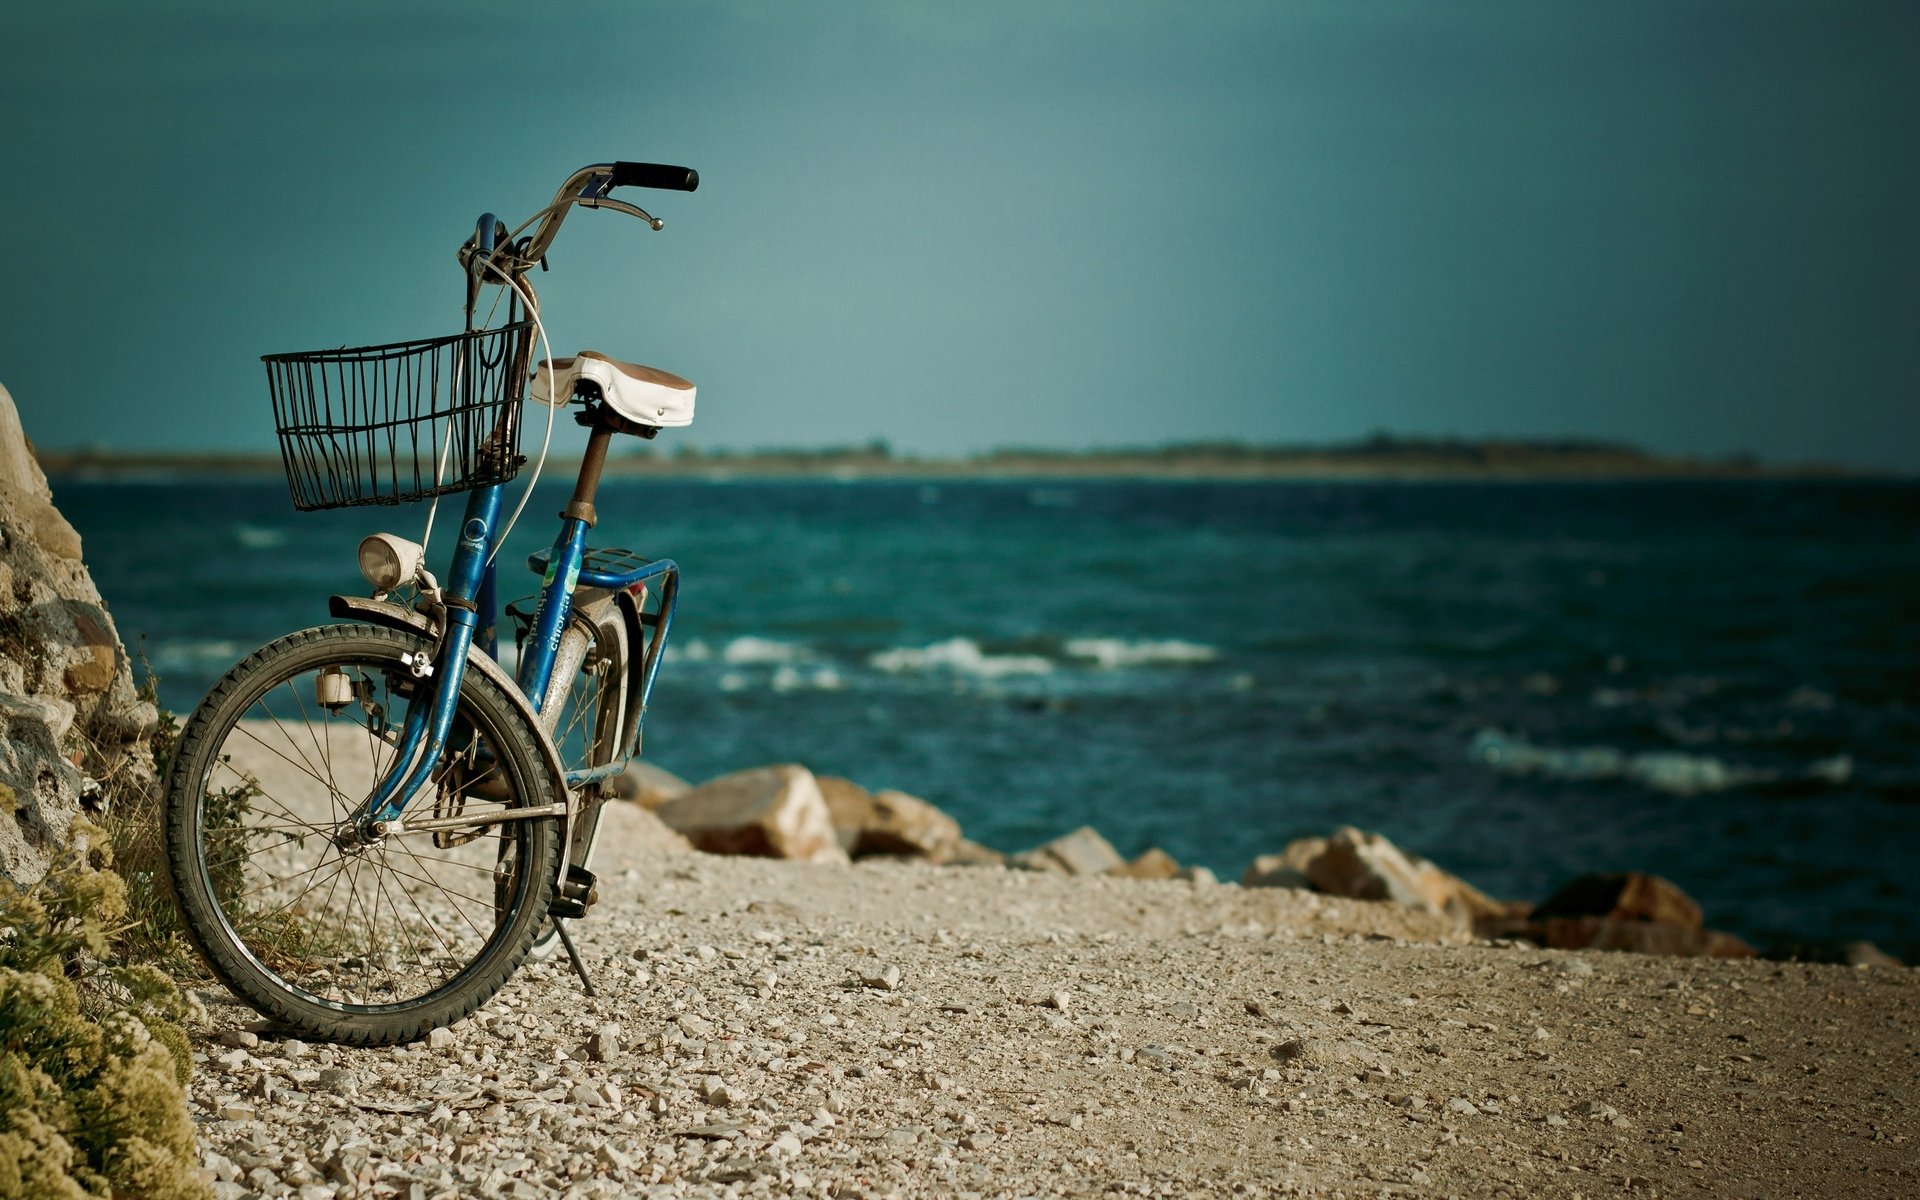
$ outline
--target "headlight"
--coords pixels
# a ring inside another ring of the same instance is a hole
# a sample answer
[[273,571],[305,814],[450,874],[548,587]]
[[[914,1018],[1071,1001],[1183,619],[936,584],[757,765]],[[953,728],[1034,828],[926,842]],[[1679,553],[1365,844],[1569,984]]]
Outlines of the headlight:
[[363,539],[358,548],[359,567],[364,577],[379,591],[389,591],[415,579],[424,552],[420,545],[388,533],[375,533]]

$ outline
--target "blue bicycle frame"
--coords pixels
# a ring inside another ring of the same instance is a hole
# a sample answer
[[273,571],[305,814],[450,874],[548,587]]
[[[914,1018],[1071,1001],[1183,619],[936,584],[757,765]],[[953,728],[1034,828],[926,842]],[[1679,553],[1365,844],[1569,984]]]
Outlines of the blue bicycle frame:
[[[494,483],[469,492],[452,563],[441,596],[443,620],[439,646],[430,670],[414,669],[434,685],[420,689],[430,703],[410,703],[390,771],[355,811],[352,822],[362,830],[398,820],[411,801],[427,786],[451,733],[469,653],[475,648],[497,658],[497,586],[495,560],[503,531],[498,529],[505,483]],[[533,559],[545,566],[537,604],[520,659],[516,681],[532,711],[539,712],[552,685],[557,652],[572,611],[572,599],[579,583],[613,590],[632,589],[651,579],[664,578],[658,613],[640,619],[655,628],[644,649],[636,643],[628,652],[645,654],[635,719],[612,761],[599,767],[568,770],[564,778],[566,816],[572,817],[571,790],[611,777],[624,769],[639,740],[640,729],[677,603],[677,565],[671,560],[644,561],[620,571],[583,570],[587,555],[586,536],[595,519],[592,503],[612,429],[596,428],[558,536],[550,551]],[[492,250],[496,219],[487,213],[479,219],[476,243],[482,253]],[[473,291],[469,289],[468,328],[472,329]]]

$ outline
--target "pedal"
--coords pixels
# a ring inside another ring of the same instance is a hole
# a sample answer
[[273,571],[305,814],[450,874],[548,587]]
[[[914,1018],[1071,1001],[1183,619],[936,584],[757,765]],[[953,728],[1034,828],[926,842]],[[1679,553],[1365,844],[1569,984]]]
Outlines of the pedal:
[[574,863],[569,866],[566,877],[557,884],[549,909],[550,914],[556,918],[571,919],[583,917],[589,908],[598,901],[597,878],[592,872]]

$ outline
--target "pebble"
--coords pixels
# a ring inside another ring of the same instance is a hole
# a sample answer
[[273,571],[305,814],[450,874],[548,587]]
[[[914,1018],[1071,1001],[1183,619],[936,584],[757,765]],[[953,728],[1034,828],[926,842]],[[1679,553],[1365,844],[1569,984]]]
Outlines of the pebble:
[[897,965],[889,964],[877,973],[865,974],[862,978],[866,986],[890,992],[895,991],[900,987],[902,976],[900,969]]
[[257,1034],[246,1030],[228,1030],[221,1033],[216,1040],[221,1045],[229,1047],[249,1050],[257,1048],[261,1042]]
[[1446,1107],[1448,1112],[1464,1116],[1478,1116],[1481,1110],[1471,1101],[1463,1097],[1455,1097],[1448,1101]]
[[437,1050],[452,1049],[456,1043],[456,1037],[451,1030],[443,1027],[431,1030],[427,1036],[426,1043],[429,1049]]

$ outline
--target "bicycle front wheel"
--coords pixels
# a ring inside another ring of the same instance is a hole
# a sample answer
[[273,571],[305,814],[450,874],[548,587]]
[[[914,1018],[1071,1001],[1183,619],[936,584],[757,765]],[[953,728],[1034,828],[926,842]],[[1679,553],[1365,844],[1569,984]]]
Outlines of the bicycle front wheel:
[[432,653],[433,644],[413,633],[363,626],[326,626],[288,635],[260,649],[229,671],[185,724],[168,778],[165,823],[169,867],[189,937],[221,981],[273,1022],[321,1040],[384,1045],[411,1040],[467,1015],[495,994],[523,959],[550,902],[559,835],[556,817],[500,819],[514,810],[552,805],[554,786],[523,717],[497,686],[475,671],[465,672],[451,735],[430,783],[403,818],[450,817],[458,823],[415,833],[392,827],[381,837],[353,836],[348,817],[392,766],[407,710],[428,700],[433,680],[417,678],[402,657]]

